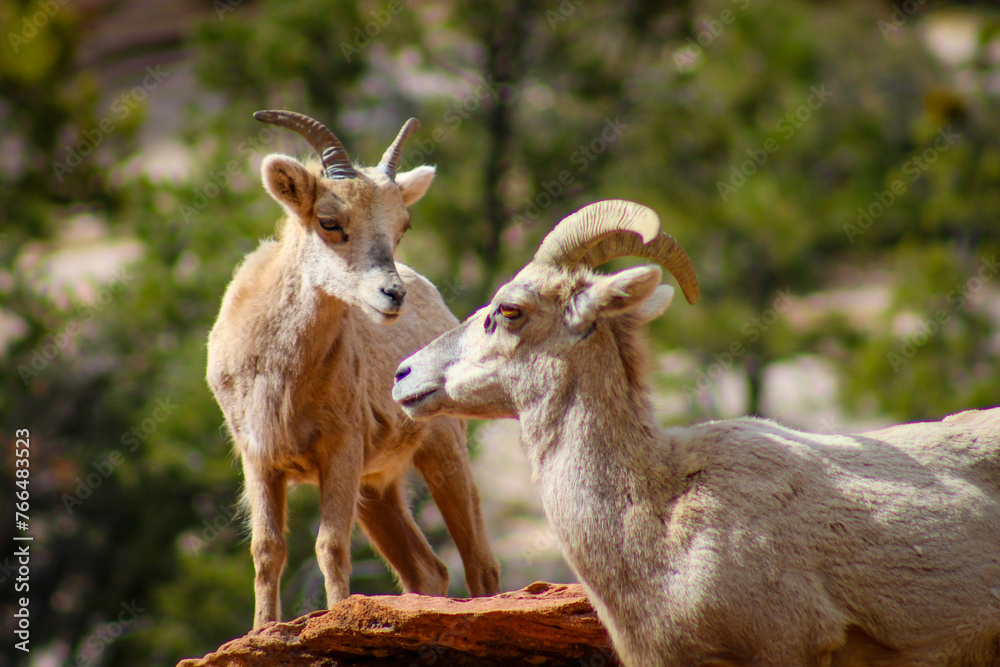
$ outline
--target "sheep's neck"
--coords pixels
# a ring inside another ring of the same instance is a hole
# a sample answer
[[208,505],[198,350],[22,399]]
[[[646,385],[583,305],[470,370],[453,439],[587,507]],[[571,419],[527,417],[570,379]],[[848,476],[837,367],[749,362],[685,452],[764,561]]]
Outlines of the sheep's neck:
[[658,432],[645,379],[646,360],[630,329],[608,327],[595,333],[593,344],[579,355],[561,359],[547,368],[527,403],[518,406],[524,444],[535,477],[542,479],[551,474],[558,476],[560,472],[547,469],[570,460],[572,465],[592,469],[597,477],[605,477],[598,471],[614,462],[643,467],[654,454],[654,441]]
[[565,558],[587,589],[606,625],[623,616],[642,615],[647,601],[631,592],[645,590],[650,575],[641,558],[632,558],[627,555],[655,553],[669,520],[671,505],[685,482],[661,437],[646,390],[628,384],[623,375],[617,391],[594,390],[594,385],[567,384],[561,392],[551,392],[549,400],[520,415],[523,443],[532,466],[533,478],[537,481],[545,513]]
[[559,472],[550,468],[570,459],[581,468],[601,469],[613,461],[641,465],[653,456],[656,426],[649,397],[630,388],[612,389],[577,386],[553,393],[519,416],[523,442],[534,476],[541,479]]
[[[582,581],[593,591],[604,591],[609,582],[617,582],[631,591],[643,575],[631,570],[626,561],[609,556],[637,548],[654,548],[646,541],[655,541],[663,524],[654,517],[650,523],[649,511],[655,505],[666,507],[677,486],[677,476],[672,474],[672,467],[656,446],[656,428],[648,398],[638,405],[619,396],[599,395],[577,390],[566,403],[540,407],[537,414],[521,414],[522,437],[546,515],[565,557]],[[636,525],[636,515],[645,516],[641,525],[652,525],[652,529],[633,534],[627,528]],[[610,607],[619,608],[620,602],[605,600]],[[648,481],[655,478],[658,489],[652,490]]]
[[286,362],[297,368],[310,368],[324,360],[350,326],[350,309],[343,301],[326,293],[306,280],[301,269],[300,246],[296,239],[288,239],[282,246],[277,262],[278,269],[273,276],[274,285],[272,311],[276,319],[277,339],[286,343]]
[[544,477],[548,466],[570,454],[578,465],[601,467],[616,459],[641,465],[653,455],[654,443],[658,431],[645,378],[647,365],[645,351],[632,328],[611,324],[596,331],[590,345],[577,355],[557,360],[544,368],[533,392],[523,392],[526,402],[518,406],[524,445],[535,477]]

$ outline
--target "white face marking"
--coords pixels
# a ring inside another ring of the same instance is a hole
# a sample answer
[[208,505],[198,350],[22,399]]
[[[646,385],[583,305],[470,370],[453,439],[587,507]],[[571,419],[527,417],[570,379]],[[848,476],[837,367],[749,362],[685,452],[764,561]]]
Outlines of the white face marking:
[[581,373],[614,372],[611,368],[601,368],[594,353],[616,343],[607,337],[614,320],[626,314],[636,326],[660,314],[669,304],[672,288],[659,285],[660,271],[657,267],[637,267],[606,276],[586,270],[566,270],[547,265],[531,263],[497,293],[490,304],[469,317],[463,324],[436,339],[399,365],[393,395],[411,416],[424,418],[443,413],[478,418],[518,417],[518,412],[549,398],[563,388],[571,392]]
[[281,155],[272,155],[265,158],[262,169],[265,188],[285,209],[296,225],[290,232],[300,234],[298,261],[307,284],[358,308],[377,322],[392,322],[403,312],[406,289],[397,271],[394,259],[395,248],[411,221],[406,205],[420,200],[434,178],[433,167],[422,167],[397,175],[398,181],[394,181],[378,168],[358,169],[355,178],[328,179],[308,170],[295,159]]
[[458,327],[444,334],[399,365],[393,396],[412,417],[424,418],[444,413],[476,418],[512,418],[517,416],[516,398],[530,396],[546,385],[540,370],[562,364],[557,357],[579,338],[569,331],[564,317],[565,304],[556,298],[540,296],[531,286],[529,270],[525,269],[512,283],[501,288],[489,305],[476,312]]
[[322,182],[319,186],[320,195],[308,220],[299,219],[306,231],[302,258],[304,272],[309,282],[327,293],[355,306],[377,322],[384,323],[393,321],[403,312],[406,289],[396,269],[394,258],[395,248],[409,224],[409,213],[403,203],[399,187],[379,173],[365,183],[357,182],[346,188],[335,181]]

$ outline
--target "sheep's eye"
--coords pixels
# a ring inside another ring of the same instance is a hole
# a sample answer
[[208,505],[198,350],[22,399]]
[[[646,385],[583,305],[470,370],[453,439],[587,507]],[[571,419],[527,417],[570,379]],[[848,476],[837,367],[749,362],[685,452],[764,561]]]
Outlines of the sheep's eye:
[[509,304],[500,304],[497,311],[501,316],[508,320],[515,320],[521,317],[522,313],[521,309],[516,306]]
[[328,233],[327,240],[335,244],[342,244],[347,242],[349,237],[337,219],[330,217],[319,217],[319,222],[322,229]]

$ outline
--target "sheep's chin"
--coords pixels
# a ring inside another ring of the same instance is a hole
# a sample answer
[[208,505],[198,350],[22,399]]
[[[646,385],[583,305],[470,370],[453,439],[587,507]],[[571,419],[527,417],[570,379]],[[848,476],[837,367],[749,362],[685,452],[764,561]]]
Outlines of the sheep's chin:
[[430,389],[397,399],[406,414],[411,418],[417,420],[428,419],[437,415],[441,411],[444,396],[441,388],[436,387]]
[[385,325],[391,324],[397,321],[403,312],[402,308],[391,311],[384,311],[368,303],[364,303],[362,310],[369,319],[378,324]]

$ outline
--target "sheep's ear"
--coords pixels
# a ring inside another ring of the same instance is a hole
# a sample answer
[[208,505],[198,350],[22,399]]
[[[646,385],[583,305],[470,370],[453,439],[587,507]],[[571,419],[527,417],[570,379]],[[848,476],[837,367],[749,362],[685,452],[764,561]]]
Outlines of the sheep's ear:
[[635,316],[643,323],[649,322],[657,318],[664,313],[671,303],[675,294],[674,288],[670,285],[662,284],[657,286],[650,298],[640,304],[634,311]]
[[[572,328],[588,324],[599,318],[619,315],[634,310],[641,317],[660,312],[669,304],[669,300],[672,296],[672,288],[669,294],[662,293],[657,297],[657,289],[660,284],[661,274],[659,267],[648,266],[628,269],[612,275],[598,278],[591,286],[577,294],[571,303],[569,315],[569,323]],[[646,306],[650,299],[654,302]]]
[[405,206],[409,206],[418,201],[424,196],[435,176],[436,168],[432,166],[420,166],[409,171],[397,174],[395,178],[396,183],[400,189]]
[[294,158],[282,155],[275,154],[266,157],[262,164],[262,180],[267,191],[274,199],[293,215],[303,218],[310,216],[315,201],[317,184],[316,177]]

